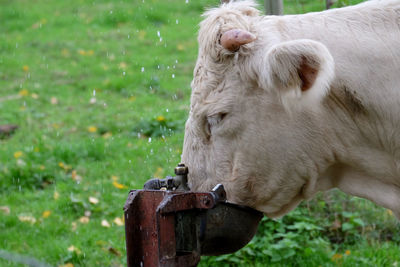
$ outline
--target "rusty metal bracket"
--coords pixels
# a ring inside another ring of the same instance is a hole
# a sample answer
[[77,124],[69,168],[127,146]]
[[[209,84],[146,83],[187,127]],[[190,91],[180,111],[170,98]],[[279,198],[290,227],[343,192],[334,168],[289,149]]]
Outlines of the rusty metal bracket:
[[[180,266],[196,266],[200,260],[201,255],[217,255],[235,252],[249,242],[256,232],[258,224],[262,217],[262,213],[247,207],[237,205],[226,202],[226,194],[222,185],[218,185],[210,192],[173,191],[159,190],[131,190],[124,208],[126,241],[127,253],[127,262],[129,267],[138,266],[169,266],[173,267]],[[185,182],[186,169],[179,180]],[[182,169],[185,166],[178,166]]]

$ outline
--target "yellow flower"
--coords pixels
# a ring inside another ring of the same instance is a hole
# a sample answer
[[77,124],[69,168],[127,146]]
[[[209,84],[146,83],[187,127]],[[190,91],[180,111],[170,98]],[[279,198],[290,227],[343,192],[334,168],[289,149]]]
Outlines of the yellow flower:
[[79,49],[78,52],[79,54],[84,56],[85,54],[86,56],[86,51],[82,49]]
[[87,50],[87,55],[90,56],[91,56],[95,53],[94,52],[93,50],[89,50],[88,52]]
[[87,129],[90,133],[94,133],[97,132],[97,127],[93,126],[89,126]]
[[113,183],[112,183],[114,187],[118,188],[119,189],[124,189],[128,187],[124,185],[117,182],[118,181],[113,181]]
[[345,253],[346,255],[350,255],[351,253],[351,251],[350,250],[346,250]]
[[23,71],[28,72],[29,70],[29,66],[25,65],[23,67]]
[[177,47],[178,50],[181,51],[185,50],[185,48],[182,44],[178,44]]
[[18,159],[19,158],[23,156],[23,152],[19,151],[16,151],[14,154],[14,158]]
[[337,253],[333,255],[331,259],[333,261],[337,261],[341,259],[342,259],[342,255]]
[[29,94],[28,90],[26,89],[22,89],[18,94],[21,96],[28,96]]
[[114,175],[111,176],[112,181],[118,181],[119,177]]
[[59,162],[58,165],[59,167],[64,169],[65,167],[64,163],[63,162]]
[[65,57],[69,56],[70,54],[68,50],[69,49],[64,49],[66,48],[62,49],[61,54]]
[[139,33],[139,38],[140,40],[144,40],[144,39],[146,35],[146,31],[140,30]]
[[51,215],[51,211],[47,210],[43,212],[42,215],[43,218],[47,218]]
[[164,172],[163,168],[159,167],[158,167],[156,171],[153,175],[153,176],[157,178],[161,178],[163,176],[163,172]]
[[162,122],[166,120],[164,116],[161,115],[157,117],[156,120],[160,122]]
[[73,267],[75,266],[71,263],[67,263],[65,264],[57,266],[59,267]]

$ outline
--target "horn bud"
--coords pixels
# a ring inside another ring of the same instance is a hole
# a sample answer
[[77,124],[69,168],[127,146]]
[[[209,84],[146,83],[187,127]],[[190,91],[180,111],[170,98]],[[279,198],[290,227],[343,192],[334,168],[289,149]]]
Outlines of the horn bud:
[[226,49],[232,52],[236,52],[240,47],[242,45],[250,43],[256,40],[256,36],[253,34],[247,31],[238,29],[232,29],[222,34],[220,41],[220,44]]

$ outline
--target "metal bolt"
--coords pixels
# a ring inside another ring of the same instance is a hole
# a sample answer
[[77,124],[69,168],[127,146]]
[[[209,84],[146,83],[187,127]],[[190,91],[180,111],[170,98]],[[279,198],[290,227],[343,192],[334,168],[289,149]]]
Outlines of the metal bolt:
[[205,196],[202,200],[202,201],[205,206],[209,206],[210,202],[211,202],[209,198]]
[[188,173],[188,167],[184,165],[186,164],[180,163],[179,163],[177,167],[175,169],[175,174],[178,175],[187,175]]

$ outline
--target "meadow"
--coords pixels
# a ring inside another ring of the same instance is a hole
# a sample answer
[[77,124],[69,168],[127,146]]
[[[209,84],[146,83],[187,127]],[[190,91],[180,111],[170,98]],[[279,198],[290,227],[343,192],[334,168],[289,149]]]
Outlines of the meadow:
[[[219,3],[215,0],[121,0],[115,1],[91,0],[54,1],[50,0],[0,0],[0,125],[18,125],[14,133],[0,135],[0,266],[27,266],[22,263],[38,261],[44,266],[126,266],[123,213],[122,208],[130,189],[139,189],[147,179],[173,174],[173,168],[179,163],[184,132],[184,124],[189,110],[190,84],[197,53],[196,34],[202,11]],[[400,227],[391,212],[362,199],[348,197],[337,191],[320,195],[279,220],[263,219],[257,235],[250,244],[235,254],[203,258],[200,266],[397,266],[400,262]],[[299,13],[322,10],[326,4],[319,0],[285,1],[285,13]],[[358,1],[337,1],[336,6],[354,4]]]

